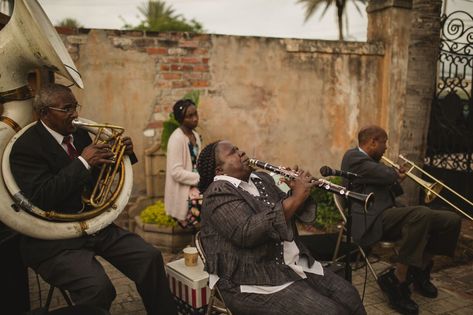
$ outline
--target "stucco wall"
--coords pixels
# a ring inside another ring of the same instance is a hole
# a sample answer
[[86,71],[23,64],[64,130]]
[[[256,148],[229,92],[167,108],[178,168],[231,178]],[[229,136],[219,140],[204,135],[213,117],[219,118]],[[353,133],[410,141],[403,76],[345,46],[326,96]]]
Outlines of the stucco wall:
[[[206,143],[219,139],[229,139],[247,151],[249,155],[275,163],[287,165],[297,164],[310,170],[317,176],[320,166],[327,164],[337,168],[345,150],[355,143],[355,135],[361,125],[380,122],[384,110],[380,104],[378,81],[384,49],[381,43],[348,43],[324,41],[209,35],[192,36],[187,34],[126,32],[98,30],[83,30],[79,33],[70,33],[66,30],[60,30],[68,48],[84,80],[85,89],[75,91],[80,103],[84,105],[81,115],[99,122],[108,122],[123,125],[133,138],[138,158],[143,162],[143,153],[160,135],[163,120],[167,117],[174,102],[191,90],[201,90],[200,115],[201,119],[199,129]],[[139,163],[134,167],[135,193],[144,190],[144,163]],[[144,137],[144,129],[153,137]]]

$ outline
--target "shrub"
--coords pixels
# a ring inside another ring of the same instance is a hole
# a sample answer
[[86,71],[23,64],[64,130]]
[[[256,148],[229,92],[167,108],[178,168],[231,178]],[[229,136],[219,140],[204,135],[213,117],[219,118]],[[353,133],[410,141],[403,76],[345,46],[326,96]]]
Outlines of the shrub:
[[155,224],[160,226],[173,227],[177,226],[177,222],[170,216],[166,214],[164,202],[162,200],[158,200],[157,202],[147,207],[141,212],[140,217],[143,223],[151,224]]
[[[315,228],[326,230],[335,225],[339,223],[342,219],[336,207],[333,197],[333,193],[321,188],[316,188],[311,191],[311,197],[316,201],[317,205],[317,214],[316,221],[314,224]],[[331,177],[327,179],[334,184],[341,185],[342,181],[340,177]]]

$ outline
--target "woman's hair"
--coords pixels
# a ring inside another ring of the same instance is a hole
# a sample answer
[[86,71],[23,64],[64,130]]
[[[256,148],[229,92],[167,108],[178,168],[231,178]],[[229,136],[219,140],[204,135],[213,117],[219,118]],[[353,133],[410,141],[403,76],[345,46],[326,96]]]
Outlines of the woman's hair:
[[215,174],[216,162],[217,164],[216,157],[216,148],[220,140],[214,142],[209,144],[200,152],[197,163],[197,169],[200,176],[200,180],[198,184],[198,188],[202,194],[208,187],[213,181]]
[[186,112],[189,106],[195,106],[195,103],[191,100],[187,99],[183,99],[176,102],[173,107],[173,111],[174,117],[179,123],[180,124],[183,122]]

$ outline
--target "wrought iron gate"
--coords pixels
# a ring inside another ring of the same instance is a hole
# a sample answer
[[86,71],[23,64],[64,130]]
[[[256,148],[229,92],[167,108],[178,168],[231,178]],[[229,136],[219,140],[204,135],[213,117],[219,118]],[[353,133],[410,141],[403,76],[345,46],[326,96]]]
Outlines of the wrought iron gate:
[[[436,89],[432,105],[424,169],[462,195],[469,200],[473,200],[473,86],[472,81],[473,59],[473,18],[469,13],[462,11],[457,11],[442,17],[440,52],[438,63]],[[442,195],[466,212],[473,216],[473,207],[444,189]],[[432,206],[443,207],[447,205],[437,198]]]

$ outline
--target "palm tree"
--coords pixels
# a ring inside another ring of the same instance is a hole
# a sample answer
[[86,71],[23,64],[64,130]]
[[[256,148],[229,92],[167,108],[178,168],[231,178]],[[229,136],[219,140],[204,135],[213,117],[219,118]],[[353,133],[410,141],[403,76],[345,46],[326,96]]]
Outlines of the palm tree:
[[203,28],[201,24],[194,20],[188,21],[180,15],[176,14],[174,10],[171,6],[167,6],[164,1],[151,1],[151,0],[146,3],[139,6],[138,9],[143,17],[142,22],[136,27],[126,24],[124,28],[128,28],[152,31],[171,31],[194,32],[203,32]]
[[[323,17],[331,5],[335,5],[337,9],[337,16],[339,35],[339,40],[344,40],[343,31],[343,15],[347,13],[345,11],[348,0],[299,0],[296,2],[305,5],[305,22],[312,17],[316,10],[321,6],[325,4],[324,12],[323,10],[321,17]],[[367,0],[352,0],[358,12],[361,14],[361,11],[357,3],[358,2],[365,4],[369,1]]]

